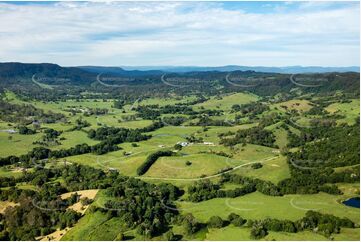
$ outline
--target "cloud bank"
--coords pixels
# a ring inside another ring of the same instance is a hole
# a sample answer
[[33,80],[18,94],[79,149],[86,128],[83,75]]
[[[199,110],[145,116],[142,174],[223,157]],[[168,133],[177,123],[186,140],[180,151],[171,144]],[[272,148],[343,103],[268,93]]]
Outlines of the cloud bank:
[[43,62],[52,62],[67,66],[74,65],[106,65],[110,66],[131,65],[186,65],[215,66],[232,64],[245,65],[281,66],[298,65],[338,66],[359,65],[359,35],[359,2],[338,3],[334,2],[250,2],[237,3],[191,2],[62,2],[42,4],[15,4],[0,2],[0,61]]

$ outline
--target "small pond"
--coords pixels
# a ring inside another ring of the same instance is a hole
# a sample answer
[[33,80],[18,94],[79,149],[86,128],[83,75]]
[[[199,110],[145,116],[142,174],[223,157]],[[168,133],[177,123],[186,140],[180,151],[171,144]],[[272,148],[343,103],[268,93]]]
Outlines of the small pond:
[[344,203],[345,205],[357,208],[360,208],[360,197],[353,197],[355,198],[351,198],[347,200],[343,201],[343,205]]

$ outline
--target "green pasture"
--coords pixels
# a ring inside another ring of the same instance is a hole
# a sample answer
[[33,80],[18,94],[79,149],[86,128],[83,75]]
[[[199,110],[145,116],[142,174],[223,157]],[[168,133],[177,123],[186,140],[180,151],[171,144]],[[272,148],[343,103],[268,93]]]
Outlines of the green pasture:
[[230,110],[232,106],[232,105],[237,104],[239,105],[257,101],[259,98],[258,96],[250,93],[237,93],[229,95],[224,95],[220,97],[210,97],[210,99],[205,102],[194,105],[194,107],[198,108],[202,107],[206,109],[213,109]]
[[342,204],[338,201],[344,196],[340,195],[331,195],[323,193],[308,195],[286,195],[281,197],[275,196],[268,196],[258,192],[254,192],[237,198],[217,198],[197,203],[183,202],[177,202],[183,214],[184,213],[192,213],[198,220],[205,222],[212,216],[220,216],[225,219],[232,212],[249,219],[263,219],[267,217],[281,219],[288,219],[294,221],[303,217],[308,210],[315,210],[322,213],[326,213],[341,217],[346,217],[359,224],[359,217],[360,209],[349,207]]
[[345,118],[337,121],[339,122],[345,122],[349,124],[353,124],[355,123],[355,119],[359,117],[360,115],[360,100],[358,99],[354,99],[349,103],[334,103],[326,107],[325,110],[333,114],[337,114],[345,116]]

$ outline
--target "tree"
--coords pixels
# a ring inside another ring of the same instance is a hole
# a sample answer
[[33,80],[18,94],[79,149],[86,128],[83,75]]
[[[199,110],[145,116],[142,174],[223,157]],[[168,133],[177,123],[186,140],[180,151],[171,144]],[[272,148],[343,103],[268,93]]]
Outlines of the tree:
[[200,226],[200,225],[196,220],[193,215],[189,213],[190,214],[185,215],[185,216],[183,220],[183,227],[185,231],[185,233],[189,235],[193,234],[199,230]]
[[174,147],[176,150],[181,150],[182,149],[182,145],[178,144],[175,144]]
[[175,236],[172,230],[167,231],[163,236],[163,239],[166,241],[173,241],[175,240]]
[[255,223],[254,223],[251,229],[251,238],[253,239],[257,239],[257,240],[262,238],[266,236],[268,233],[267,229],[261,224]]
[[218,216],[213,216],[208,220],[207,224],[209,228],[222,228],[224,224],[224,221]]

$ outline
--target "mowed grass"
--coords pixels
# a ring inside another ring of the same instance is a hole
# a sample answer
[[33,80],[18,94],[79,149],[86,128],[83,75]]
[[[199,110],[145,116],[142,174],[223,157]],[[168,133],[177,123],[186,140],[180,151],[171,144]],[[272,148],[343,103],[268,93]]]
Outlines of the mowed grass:
[[[124,143],[118,146],[122,148],[122,149],[114,152],[110,152],[104,155],[86,154],[76,156],[68,157],[67,159],[68,161],[91,166],[105,170],[111,169],[115,169],[119,170],[122,174],[127,175],[136,176],[136,170],[145,160],[150,154],[158,150],[167,149],[173,149],[174,144],[179,141],[185,141],[181,137],[170,135],[166,136],[156,136],[148,140],[139,142],[137,147],[133,147],[130,143]],[[126,156],[124,152],[128,153]]]
[[203,107],[206,109],[221,109],[226,111],[227,110],[231,110],[232,105],[236,104],[240,105],[252,102],[259,100],[259,96],[249,93],[236,93],[229,95],[225,95],[219,98],[220,97],[211,97],[208,101],[194,105],[195,109],[197,106],[198,108]]
[[338,121],[339,122],[345,122],[349,124],[353,124],[355,123],[355,119],[359,117],[360,115],[360,100],[358,99],[354,99],[349,103],[334,103],[325,108],[325,110],[333,114],[339,114],[344,116],[346,117]]
[[191,213],[198,219],[203,222],[205,222],[212,216],[220,216],[225,219],[226,219],[229,214],[233,212],[247,219],[263,219],[266,217],[281,219],[288,219],[294,221],[303,217],[308,210],[315,210],[322,213],[332,214],[341,217],[346,217],[359,224],[359,209],[348,207],[338,202],[339,199],[342,199],[342,195],[331,195],[323,193],[308,195],[287,195],[280,197],[268,196],[257,192],[256,192],[235,198],[217,198],[197,203],[183,202],[179,202],[177,203],[181,209],[182,213]]
[[285,178],[290,178],[290,173],[288,165],[286,161],[286,157],[282,156],[281,156],[277,158],[266,162],[263,162],[263,167],[258,169],[254,169],[250,166],[243,167],[234,172],[235,173],[250,177],[258,178],[264,180],[270,181],[276,184],[282,180],[287,179]]
[[[197,178],[203,175],[206,176],[213,175],[220,171],[226,167],[230,167],[230,163],[228,162],[226,157],[216,155],[212,154],[193,154],[177,157],[162,157],[157,160],[148,171],[144,176],[150,177],[169,178]],[[186,165],[187,160],[191,162],[191,165]]]

